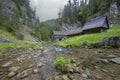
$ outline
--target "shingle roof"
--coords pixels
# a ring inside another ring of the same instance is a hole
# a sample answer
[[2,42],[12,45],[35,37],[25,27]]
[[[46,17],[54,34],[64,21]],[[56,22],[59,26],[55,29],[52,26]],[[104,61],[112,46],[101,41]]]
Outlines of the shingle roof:
[[65,31],[53,31],[53,35],[65,36],[77,34],[82,33],[82,29],[81,28],[77,28],[77,29]]
[[[86,23],[83,28],[82,30],[86,30],[96,28],[101,27],[105,27],[103,26],[105,21],[107,21],[107,24],[108,22],[107,17],[98,17],[100,18],[96,18],[91,21]],[[106,25],[110,26],[108,24]]]
[[[96,18],[91,21],[86,23],[83,28],[77,28],[72,30],[64,31],[53,31],[53,35],[62,36],[66,36],[78,34],[82,33],[84,30],[93,29],[94,28],[103,27],[108,28],[109,26],[108,22],[107,17],[98,17],[100,18]],[[107,23],[107,27],[105,26],[104,25],[105,21]]]

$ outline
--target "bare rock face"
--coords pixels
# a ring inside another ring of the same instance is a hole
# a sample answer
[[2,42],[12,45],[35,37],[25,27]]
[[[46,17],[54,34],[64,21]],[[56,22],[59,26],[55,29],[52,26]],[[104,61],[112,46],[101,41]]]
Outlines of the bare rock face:
[[110,7],[110,13],[112,16],[112,17],[116,18],[119,14],[119,9],[117,3],[118,2],[115,2],[111,4]]
[[120,15],[120,7],[117,2],[113,2],[115,3],[111,3],[109,13],[109,21],[111,26],[115,25],[120,24],[119,21],[120,23],[120,17],[119,19]]

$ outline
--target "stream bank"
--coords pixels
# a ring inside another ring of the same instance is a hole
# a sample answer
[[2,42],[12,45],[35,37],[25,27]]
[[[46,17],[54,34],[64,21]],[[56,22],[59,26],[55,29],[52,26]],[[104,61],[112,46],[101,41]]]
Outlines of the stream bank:
[[[112,60],[110,59],[119,58],[120,56],[120,50],[119,48],[113,49],[96,49],[78,48],[72,48],[72,49],[56,47],[51,45],[46,45],[48,46],[44,46],[44,51],[36,50],[31,48],[16,50],[11,50],[0,52],[0,76],[1,80],[120,80],[120,69],[119,60],[117,64],[114,60]],[[73,58],[74,59],[79,63],[78,68],[79,73],[74,73],[76,72],[70,73],[64,73],[56,69],[54,65],[54,60],[60,56],[61,56],[65,58],[65,59],[69,59]]]

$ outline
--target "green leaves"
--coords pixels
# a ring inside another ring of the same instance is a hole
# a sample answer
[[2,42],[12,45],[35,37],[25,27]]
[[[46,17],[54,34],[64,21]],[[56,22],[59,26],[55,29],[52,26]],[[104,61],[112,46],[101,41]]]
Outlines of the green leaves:
[[59,70],[63,71],[67,71],[71,68],[71,64],[69,60],[65,59],[62,57],[58,57],[54,62],[55,65]]

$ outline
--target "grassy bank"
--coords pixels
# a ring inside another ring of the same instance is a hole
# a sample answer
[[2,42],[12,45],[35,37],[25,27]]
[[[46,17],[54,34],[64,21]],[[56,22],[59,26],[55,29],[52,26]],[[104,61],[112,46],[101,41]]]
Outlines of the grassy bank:
[[116,36],[120,36],[120,25],[116,26],[111,27],[108,31],[107,29],[107,32],[100,33],[94,34],[87,34],[74,37],[68,39],[55,43],[55,45],[63,47],[68,47],[69,46],[76,47],[80,47],[83,42],[87,42],[89,46],[90,43],[94,43],[99,42],[103,40],[105,38]]
[[41,45],[40,43],[28,41],[26,39],[20,40],[15,37],[15,36],[8,32],[3,30],[0,30],[0,34],[1,32],[0,37],[8,40],[11,42],[0,42],[0,51],[2,51],[10,49],[17,49],[24,48],[31,47],[35,49],[39,49],[42,50]]

